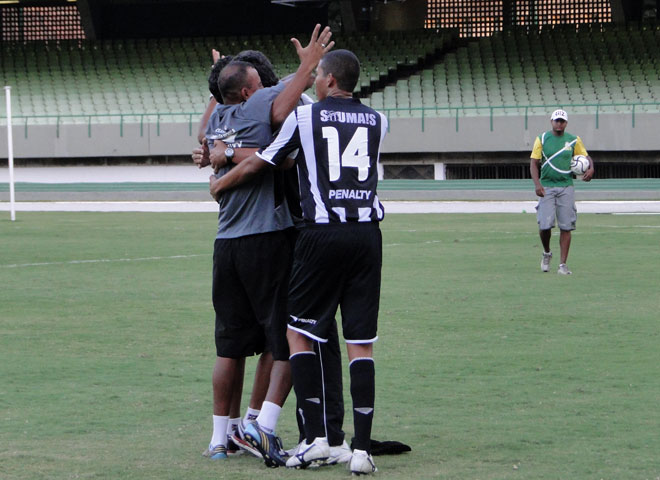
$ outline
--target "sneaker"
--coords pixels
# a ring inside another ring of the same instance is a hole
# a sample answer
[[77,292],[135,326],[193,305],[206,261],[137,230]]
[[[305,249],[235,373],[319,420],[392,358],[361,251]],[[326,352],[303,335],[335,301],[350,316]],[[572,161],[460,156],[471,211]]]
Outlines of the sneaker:
[[255,421],[246,427],[244,432],[245,438],[249,443],[261,453],[266,465],[271,468],[275,468],[286,465],[286,454],[282,447],[281,439],[272,433],[268,433],[261,428]]
[[352,456],[352,451],[345,440],[341,445],[337,446],[330,446],[329,452],[329,456],[325,463],[326,465],[330,465],[347,463],[351,460]]
[[244,453],[244,449],[243,451],[233,440],[233,435],[228,435],[227,442],[227,455],[230,456],[239,455]]
[[231,436],[233,443],[239,448],[244,451],[245,451],[258,458],[261,459],[263,458],[262,454],[248,442],[245,438],[244,428],[242,423],[243,422],[239,423],[237,431]]
[[363,450],[355,449],[353,452],[351,460],[350,459],[349,469],[354,476],[373,473],[377,472],[377,469],[373,461],[372,456]]
[[312,443],[308,445],[306,441],[300,443],[295,454],[288,459],[286,463],[287,468],[304,469],[310,467],[314,468],[320,466],[326,462],[330,455],[330,448],[326,437],[316,437]]
[[541,264],[541,268],[543,272],[548,272],[549,270],[550,262],[552,258],[552,252],[543,252],[543,254]]
[[289,458],[295,455],[300,447],[301,444],[305,442],[305,440],[304,440],[295,446],[290,449],[285,450],[286,457]]
[[209,445],[208,449],[203,452],[202,455],[213,460],[227,459],[227,449],[225,445],[219,444],[214,447],[211,445]]
[[569,275],[573,273],[568,269],[568,268],[566,264],[560,264],[558,269],[557,273],[563,275]]
[[[331,465],[348,463],[353,453],[345,440],[342,445],[334,446],[330,446],[329,455],[328,459],[324,462],[323,462],[321,466],[327,466]],[[300,447],[306,441],[304,441],[294,447],[285,451],[287,458],[294,457]]]

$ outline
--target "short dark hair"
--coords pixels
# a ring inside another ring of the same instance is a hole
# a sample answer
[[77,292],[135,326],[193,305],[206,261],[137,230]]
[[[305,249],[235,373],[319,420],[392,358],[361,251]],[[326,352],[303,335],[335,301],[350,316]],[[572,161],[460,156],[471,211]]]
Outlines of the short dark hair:
[[247,62],[251,64],[257,71],[264,87],[271,87],[280,82],[274,70],[273,66],[265,54],[259,51],[253,50],[245,50],[235,55],[234,60]]
[[248,70],[254,67],[248,62],[232,60],[228,65],[224,67],[220,73],[218,81],[218,86],[224,102],[239,103],[242,99],[240,95],[240,90],[247,85],[248,77]]
[[321,60],[321,66],[325,75],[331,73],[336,80],[338,88],[347,92],[353,92],[357,84],[360,73],[360,63],[356,55],[352,51],[340,49],[331,51],[325,54]]
[[233,56],[225,56],[221,58],[212,66],[210,74],[208,78],[208,87],[210,92],[218,103],[223,103],[222,97],[219,89],[218,84],[219,75],[222,69],[233,60]]

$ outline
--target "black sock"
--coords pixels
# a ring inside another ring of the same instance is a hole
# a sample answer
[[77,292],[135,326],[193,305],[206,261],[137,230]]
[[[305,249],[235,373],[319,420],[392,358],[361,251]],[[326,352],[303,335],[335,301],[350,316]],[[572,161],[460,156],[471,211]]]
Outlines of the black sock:
[[290,363],[294,389],[296,394],[298,410],[302,417],[307,443],[311,443],[317,437],[325,437],[325,429],[323,419],[324,406],[322,400],[322,394],[320,368],[317,355],[313,352],[301,352],[290,356]]
[[353,404],[353,411],[355,438],[353,444],[353,448],[367,451],[369,453],[371,449],[370,443],[375,397],[375,370],[373,358],[359,358],[352,361],[349,366],[351,383],[350,388]]

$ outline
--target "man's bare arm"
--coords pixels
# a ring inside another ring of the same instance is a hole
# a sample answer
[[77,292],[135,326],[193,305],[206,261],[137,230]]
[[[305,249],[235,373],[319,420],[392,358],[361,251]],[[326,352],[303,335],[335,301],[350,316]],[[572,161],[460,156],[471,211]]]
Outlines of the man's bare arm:
[[[217,174],[219,169],[227,165],[227,159],[224,152],[228,146],[220,140],[214,140],[214,147],[210,150],[209,155],[210,163],[214,169]],[[256,152],[258,148],[241,147],[234,149],[235,154],[232,160],[232,164],[238,164]]]
[[[218,173],[219,169],[227,165],[227,159],[224,153],[227,147],[225,143],[220,140],[216,140],[214,143],[214,147],[207,156],[208,157],[208,161],[212,166],[215,173]],[[232,160],[232,164],[238,165],[258,151],[258,148],[242,147],[234,149],[234,156]],[[281,165],[273,167],[277,170],[285,170],[291,168],[295,163],[295,159],[292,157],[288,157]],[[195,156],[193,154],[193,160],[195,160]]]
[[260,158],[254,153],[219,179],[214,176],[210,176],[209,183],[210,193],[217,202],[221,193],[244,183],[255,177],[263,170],[272,166]]
[[542,197],[544,196],[544,189],[540,182],[540,173],[539,175],[540,167],[540,160],[532,158],[530,160],[530,175],[534,183],[535,187],[535,192],[537,196]]
[[[206,127],[210,116],[213,111],[218,103],[214,97],[211,97],[210,101],[207,107],[200,120],[197,137],[200,144],[202,144],[203,139],[205,136]],[[221,58],[220,54],[216,49],[212,49],[211,53],[213,62],[212,67]]]
[[309,44],[303,48],[298,40],[293,37],[291,40],[295,47],[301,62],[299,67],[294,76],[287,84],[286,88],[277,96],[272,105],[271,110],[271,127],[273,131],[278,129],[292,110],[295,108],[302,94],[310,85],[310,80],[317,66],[324,54],[334,47],[335,42],[330,40],[332,33],[327,26],[319,35],[320,25],[317,24],[312,34]]
[[588,169],[583,176],[582,180],[587,182],[591,180],[592,179],[595,172],[594,166],[594,162],[590,156],[586,156],[589,161],[589,167]]
[[218,103],[212,96],[205,111],[200,119],[200,122],[198,128],[197,138],[199,143],[202,144],[203,140],[204,140],[207,126],[210,115],[211,115]]

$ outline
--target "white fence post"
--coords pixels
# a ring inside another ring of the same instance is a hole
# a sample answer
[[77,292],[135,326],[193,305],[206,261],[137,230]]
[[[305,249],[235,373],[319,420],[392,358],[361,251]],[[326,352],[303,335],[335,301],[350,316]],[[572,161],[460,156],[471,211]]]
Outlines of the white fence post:
[[4,87],[6,99],[7,125],[8,155],[9,179],[10,201],[10,213],[11,221],[15,221],[15,204],[14,181],[14,172],[13,145],[12,126],[11,103],[11,86],[6,86]]

